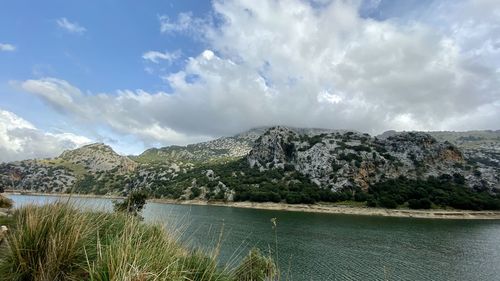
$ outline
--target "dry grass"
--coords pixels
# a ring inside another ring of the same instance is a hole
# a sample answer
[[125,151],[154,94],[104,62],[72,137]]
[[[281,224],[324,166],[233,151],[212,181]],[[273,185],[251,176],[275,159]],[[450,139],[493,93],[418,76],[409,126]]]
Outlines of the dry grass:
[[[226,269],[217,265],[216,257],[200,251],[190,251],[181,246],[176,237],[167,232],[161,225],[152,225],[143,223],[133,217],[120,213],[86,212],[80,211],[68,204],[56,203],[42,206],[26,206],[14,212],[15,223],[8,237],[7,249],[0,254],[0,280],[38,280],[42,281],[65,280],[127,280],[131,281],[156,280],[276,280],[276,270],[272,260],[254,252],[250,254],[236,270]],[[249,269],[259,274],[248,275]]]

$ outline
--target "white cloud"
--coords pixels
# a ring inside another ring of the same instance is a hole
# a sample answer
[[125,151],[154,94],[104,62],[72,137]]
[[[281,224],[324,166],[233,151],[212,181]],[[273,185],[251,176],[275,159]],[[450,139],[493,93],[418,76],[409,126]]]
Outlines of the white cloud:
[[27,159],[53,157],[58,155],[66,149],[72,149],[91,142],[88,138],[70,133],[50,133],[37,129],[34,125],[11,112],[0,109],[0,162],[6,162]]
[[86,28],[80,25],[76,22],[70,22],[67,18],[63,17],[64,18],[61,18],[56,21],[58,26],[63,29],[71,33],[75,33],[80,34],[84,33],[86,30]]
[[186,32],[200,32],[205,26],[203,25],[207,23],[206,19],[194,18],[191,12],[184,12],[178,14],[177,20],[173,21],[166,15],[157,16],[160,23],[160,29],[161,33]]
[[[500,68],[497,39],[499,5],[476,5],[477,1],[448,4],[446,12],[432,18],[397,21],[393,20],[379,21],[359,16],[359,6],[343,1],[323,2],[320,9],[302,0],[278,1],[214,1],[214,13],[219,20],[216,24],[181,14],[175,23],[162,16],[162,32],[200,32],[194,36],[202,37],[208,48],[197,56],[189,58],[181,71],[163,76],[172,89],[171,93],[148,93],[144,91],[119,91],[114,94],[85,94],[65,81],[51,78],[25,81],[22,86],[25,90],[35,94],[59,111],[87,122],[104,123],[118,133],[133,134],[145,141],[157,141],[165,144],[190,142],[210,136],[233,134],[252,127],[280,124],[302,127],[346,128],[375,133],[390,129],[403,130],[419,130],[497,129],[500,118]],[[481,26],[480,36],[472,31],[471,19]]]
[[16,50],[16,47],[13,45],[5,43],[0,43],[0,51],[9,51],[11,52]]
[[58,112],[75,117],[78,122],[84,124],[105,124],[116,132],[127,135],[134,135],[148,144],[161,142],[166,143],[184,144],[206,140],[208,136],[192,136],[176,131],[162,123],[158,117],[162,111],[161,106],[171,99],[170,95],[162,92],[150,94],[141,90],[135,91],[118,91],[115,95],[101,94],[84,94],[77,88],[63,80],[52,78],[43,78],[43,79],[23,81],[19,86],[26,91],[35,94]]
[[154,63],[159,63],[161,59],[170,63],[179,58],[181,54],[180,50],[175,50],[177,51],[171,52],[165,51],[164,53],[156,51],[149,51],[143,54],[142,57],[144,60],[148,60]]

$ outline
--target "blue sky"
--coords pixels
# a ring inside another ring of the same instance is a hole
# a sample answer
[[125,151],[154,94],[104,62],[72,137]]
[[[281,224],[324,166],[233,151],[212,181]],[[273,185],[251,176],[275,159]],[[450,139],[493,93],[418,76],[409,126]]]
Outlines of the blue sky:
[[[377,134],[389,129],[406,130],[449,130],[498,129],[499,103],[500,3],[494,0],[469,1],[393,0],[339,1],[332,0],[248,1],[243,0],[219,1],[19,1],[3,1],[0,11],[0,152],[4,154],[0,161],[57,155],[61,150],[96,141],[108,143],[122,154],[139,153],[147,147],[190,143],[233,134],[258,126],[278,124],[309,127],[346,128]],[[46,148],[31,144],[35,141],[54,144]]]
[[[144,70],[149,67],[158,72],[176,72],[182,65],[182,58],[195,55],[203,51],[203,42],[182,34],[173,34],[166,36],[160,32],[159,16],[167,16],[175,19],[179,13],[188,12],[195,16],[204,16],[209,13],[211,5],[209,1],[148,1],[147,5],[138,1],[96,1],[90,4],[86,1],[6,1],[0,11],[0,43],[7,42],[14,45],[16,50],[0,56],[0,107],[21,116],[42,130],[70,130],[75,133],[85,134],[84,130],[75,127],[62,116],[51,110],[42,101],[35,99],[12,86],[10,81],[21,81],[30,78],[57,77],[93,93],[112,92],[121,89],[143,89],[149,91],[168,91],[170,86],[157,75]],[[163,52],[167,50],[183,50],[179,61],[159,66],[143,59],[142,55],[149,50],[158,50]],[[58,25],[58,20],[65,19],[85,29],[80,32],[70,31]],[[112,131],[104,134],[112,135]]]
[[[22,1],[6,1],[0,11],[0,33],[3,41],[12,42],[17,46],[17,51],[7,56],[2,56],[2,65],[9,65],[8,69],[4,67],[0,73],[0,80],[22,79],[39,76],[55,76],[70,81],[74,84],[94,92],[113,91],[119,88],[128,89],[140,88],[150,90],[160,90],[165,88],[165,84],[158,81],[158,77],[150,75],[144,71],[145,62],[140,57],[146,50],[181,50],[188,56],[198,54],[203,47],[191,38],[180,34],[166,36],[160,33],[158,16],[166,15],[175,19],[180,12],[191,12],[195,16],[203,16],[210,11],[210,1],[148,1],[148,5],[138,1],[96,1],[90,4],[86,1]],[[57,25],[57,20],[64,18],[85,28],[85,32],[79,33],[71,32]],[[177,68],[173,65],[165,67],[170,70]]]
[[[16,51],[0,56],[0,72],[2,107],[16,112],[24,116],[28,115],[30,121],[45,128],[51,125],[55,117],[43,107],[42,103],[15,91],[7,82],[14,80],[21,81],[27,78],[56,77],[69,81],[74,85],[94,93],[105,92],[112,92],[118,89],[144,89],[150,91],[168,90],[168,84],[164,83],[160,78],[145,71],[145,67],[162,68],[166,72],[176,71],[182,64],[181,60],[175,63],[157,66],[141,59],[142,54],[148,50],[182,50],[183,56],[192,56],[203,50],[203,46],[191,37],[178,34],[167,36],[161,34],[158,17],[164,15],[175,18],[178,13],[188,11],[196,15],[203,15],[210,11],[209,1],[148,1],[148,5],[135,1],[97,1],[91,4],[87,1],[50,1],[46,2],[34,1],[6,1],[0,11],[0,40],[16,45]],[[57,20],[64,18],[85,28],[85,32],[71,32],[59,26]],[[43,118],[36,118],[40,112],[48,115]]]

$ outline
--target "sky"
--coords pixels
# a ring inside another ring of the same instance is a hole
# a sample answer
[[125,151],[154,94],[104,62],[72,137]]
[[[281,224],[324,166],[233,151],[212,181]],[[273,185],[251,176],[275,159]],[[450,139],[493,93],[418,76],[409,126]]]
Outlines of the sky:
[[352,0],[212,0],[145,1],[123,0],[75,1],[54,0],[42,1],[2,1],[0,12],[0,162],[34,158],[55,157],[63,151],[94,142],[104,142],[123,155],[140,154],[145,148],[188,144],[236,134],[255,127],[278,125],[355,130],[375,134],[390,130],[453,130],[500,129],[500,0]]

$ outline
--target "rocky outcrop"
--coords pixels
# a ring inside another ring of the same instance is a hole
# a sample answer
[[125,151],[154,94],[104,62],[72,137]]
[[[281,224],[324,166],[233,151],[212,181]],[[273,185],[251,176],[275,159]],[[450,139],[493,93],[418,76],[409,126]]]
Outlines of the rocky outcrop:
[[91,172],[100,172],[113,170],[118,173],[128,173],[134,171],[137,167],[137,163],[127,157],[119,155],[110,147],[101,143],[96,143],[94,144],[90,144],[76,149],[63,152],[59,157],[61,159],[73,164],[81,165],[87,170]]
[[[470,187],[477,185],[477,181],[471,177],[474,171],[466,169],[466,162],[462,153],[457,147],[448,142],[440,142],[428,134],[420,132],[407,132],[386,134],[379,138],[356,132],[325,131],[320,134],[310,133],[301,133],[291,128],[275,127],[270,129],[259,138],[255,143],[247,158],[249,165],[263,169],[282,168],[286,166],[292,167],[309,178],[320,186],[337,190],[347,187],[358,186],[366,190],[370,185],[383,180],[403,176],[415,179],[419,178],[424,179],[430,176],[450,175],[459,174],[465,177]],[[498,181],[491,181],[487,183],[489,190],[498,187]]]
[[76,182],[77,176],[75,172],[64,166],[59,161],[51,162],[47,160],[24,160],[26,161],[21,161],[3,164],[0,165],[0,186],[7,190],[22,190],[42,192],[67,192],[72,185]]
[[500,130],[493,131],[491,130],[483,131],[451,132],[428,132],[433,136],[439,140],[443,141],[447,141],[453,144],[460,149],[463,153],[466,164],[474,169],[473,173],[468,175],[467,179],[476,190],[483,190],[496,185],[497,190],[500,179]]
[[293,141],[297,138],[298,134],[290,129],[285,127],[274,127],[266,132],[258,138],[249,153],[247,158],[251,167],[257,166],[263,169],[273,167],[279,168],[284,168],[284,164],[293,161],[296,155],[295,142]]

